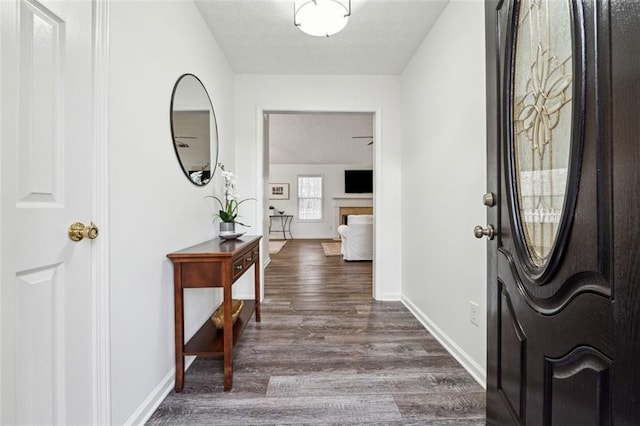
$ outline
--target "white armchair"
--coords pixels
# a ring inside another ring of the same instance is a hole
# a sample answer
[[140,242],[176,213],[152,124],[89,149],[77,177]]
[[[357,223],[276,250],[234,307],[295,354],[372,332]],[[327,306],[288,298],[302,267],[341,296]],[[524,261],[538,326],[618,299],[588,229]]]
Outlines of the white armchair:
[[347,218],[347,225],[340,225],[337,230],[341,237],[342,241],[341,250],[344,260],[348,261],[359,260],[373,260],[373,215],[349,215]]

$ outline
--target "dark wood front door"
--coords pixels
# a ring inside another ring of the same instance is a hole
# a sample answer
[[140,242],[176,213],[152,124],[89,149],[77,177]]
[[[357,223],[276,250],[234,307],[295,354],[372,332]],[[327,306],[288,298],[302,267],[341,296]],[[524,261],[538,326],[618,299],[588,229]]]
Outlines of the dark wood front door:
[[488,190],[494,197],[486,197],[488,223],[484,234],[496,234],[488,243],[488,301],[487,424],[508,425],[640,425],[640,2],[633,0],[600,1],[590,0],[506,0],[486,2],[488,166]]

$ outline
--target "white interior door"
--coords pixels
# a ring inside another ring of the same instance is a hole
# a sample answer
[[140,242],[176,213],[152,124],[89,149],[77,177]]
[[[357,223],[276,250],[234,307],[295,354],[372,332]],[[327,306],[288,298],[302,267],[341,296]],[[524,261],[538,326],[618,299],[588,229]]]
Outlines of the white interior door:
[[77,243],[70,240],[66,231],[72,222],[80,221],[88,224],[92,218],[92,200],[94,144],[92,130],[92,1],[2,0],[0,4],[1,34],[1,185],[1,336],[1,424],[92,424],[94,417],[92,330],[92,241],[87,238]]

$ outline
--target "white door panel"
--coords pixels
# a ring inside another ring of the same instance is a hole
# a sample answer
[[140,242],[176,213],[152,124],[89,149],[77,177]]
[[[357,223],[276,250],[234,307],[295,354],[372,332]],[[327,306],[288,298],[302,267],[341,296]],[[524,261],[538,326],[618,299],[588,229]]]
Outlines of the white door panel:
[[92,219],[93,152],[92,117],[92,1],[62,1],[0,0],[2,75],[2,196],[2,298],[2,374],[0,424],[92,424],[94,401],[93,390],[91,240],[73,242],[68,238],[67,227],[78,220],[87,223]]
[[16,411],[16,423],[25,424],[63,424],[65,418],[64,413],[64,355],[64,296],[63,292],[64,274],[64,266],[58,265],[18,274],[16,281],[16,343],[15,348],[16,358],[15,379],[16,393],[18,397]]

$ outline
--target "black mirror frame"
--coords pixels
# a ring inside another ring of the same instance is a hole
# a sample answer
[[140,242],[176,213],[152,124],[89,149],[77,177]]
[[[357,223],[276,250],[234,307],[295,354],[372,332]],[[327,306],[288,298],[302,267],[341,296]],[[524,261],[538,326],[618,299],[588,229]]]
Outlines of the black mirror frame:
[[[175,153],[181,168],[188,181],[199,187],[206,186],[213,178],[218,165],[219,144],[217,120],[211,99],[206,88],[200,79],[192,73],[184,73],[176,81],[173,88],[171,98],[169,114],[172,140]],[[210,176],[206,183],[198,183],[192,180],[188,170],[185,167],[182,161],[181,155],[178,150],[178,144],[176,138],[173,120],[174,105],[175,95],[181,81],[186,77],[193,77],[199,83],[208,99],[211,113],[214,119],[213,127],[215,130],[215,145],[212,140],[213,135],[210,135],[209,148],[210,160],[213,151],[213,160],[210,165]]]

